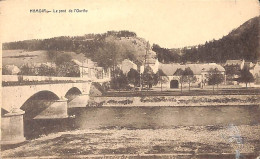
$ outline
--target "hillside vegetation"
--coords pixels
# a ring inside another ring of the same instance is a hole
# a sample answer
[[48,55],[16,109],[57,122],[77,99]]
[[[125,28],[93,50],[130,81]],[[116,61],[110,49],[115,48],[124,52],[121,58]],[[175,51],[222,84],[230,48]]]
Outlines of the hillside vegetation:
[[[136,33],[128,31],[108,31],[107,33],[99,34],[89,34],[82,36],[75,36],[71,37],[65,36],[41,40],[37,39],[5,43],[3,45],[3,50],[13,50],[20,49],[28,51],[41,50],[54,51],[58,52],[61,51],[81,53],[99,64],[99,66],[108,67],[115,66],[124,59],[127,58],[140,65],[144,60],[147,48],[151,48],[148,42],[142,38],[137,37]],[[180,48],[165,48],[161,47],[157,44],[153,44],[152,51],[150,49],[148,53],[154,57],[158,57],[159,61],[163,63],[182,62],[184,63],[189,62],[213,62],[222,63],[229,59],[244,59],[250,61],[255,61],[260,59],[259,38],[259,17],[256,17],[249,20],[236,29],[235,29],[219,40],[213,40],[205,43],[205,44],[196,46]]]
[[[58,52],[62,51],[69,52],[75,52],[78,54],[83,53],[86,57],[95,61],[101,66],[105,67],[105,68],[117,65],[119,63],[124,59],[127,58],[133,61],[138,64],[142,63],[144,59],[147,47],[150,47],[144,39],[137,37],[134,32],[126,31],[121,31],[117,32],[113,31],[108,31],[107,33],[101,34],[89,34],[82,36],[69,37],[67,36],[58,37],[47,39],[39,40],[41,39],[28,40],[15,42],[5,43],[3,45],[3,50],[13,50],[20,49],[28,51],[41,50],[46,50],[50,52]],[[150,51],[150,54],[153,54],[154,57],[156,54]]]
[[195,62],[213,62],[222,63],[230,59],[244,59],[250,61],[255,61],[260,59],[259,36],[259,22],[260,17],[256,17],[249,20],[236,29],[232,30],[229,34],[218,40],[214,40],[207,42],[203,45],[194,46],[192,47],[176,48],[174,49],[162,48],[158,45],[154,45],[153,50],[157,52],[159,60],[166,63],[171,62],[188,62],[186,61]]

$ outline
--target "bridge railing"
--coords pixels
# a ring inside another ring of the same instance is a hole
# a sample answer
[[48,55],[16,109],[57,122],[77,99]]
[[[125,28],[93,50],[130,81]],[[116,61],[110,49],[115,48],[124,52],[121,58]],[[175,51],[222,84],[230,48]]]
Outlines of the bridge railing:
[[2,75],[2,85],[4,86],[21,85],[41,84],[50,83],[60,83],[77,82],[91,81],[93,80],[89,78],[73,77],[61,77],[43,76],[32,76],[14,75]]
[[2,81],[6,82],[10,82],[13,81],[11,82],[26,81],[63,81],[61,80],[68,81],[68,80],[71,81],[83,80],[86,81],[91,80],[91,78],[74,77],[61,77],[45,76],[32,76],[16,75],[2,75]]
[[62,77],[44,76],[33,76],[15,75],[2,75],[2,85],[5,86],[25,85],[43,84],[54,83],[71,83],[91,81],[94,82],[105,82],[110,81],[110,78],[97,79],[95,78],[89,78],[83,77],[85,78],[79,77]]

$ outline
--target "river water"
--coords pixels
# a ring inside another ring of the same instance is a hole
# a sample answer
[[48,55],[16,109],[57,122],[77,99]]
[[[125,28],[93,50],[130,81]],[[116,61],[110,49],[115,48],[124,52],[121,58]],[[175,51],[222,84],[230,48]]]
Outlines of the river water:
[[178,126],[195,126],[214,125],[223,126],[232,124],[235,125],[254,125],[260,123],[260,107],[256,105],[254,106],[220,106],[192,107],[161,107],[157,106],[151,107],[96,107],[74,108],[70,108],[68,111],[70,117],[65,119],[34,120],[25,120],[24,126],[26,139],[32,139],[52,133],[81,129],[119,129],[123,128],[130,129],[148,129],[171,128]]

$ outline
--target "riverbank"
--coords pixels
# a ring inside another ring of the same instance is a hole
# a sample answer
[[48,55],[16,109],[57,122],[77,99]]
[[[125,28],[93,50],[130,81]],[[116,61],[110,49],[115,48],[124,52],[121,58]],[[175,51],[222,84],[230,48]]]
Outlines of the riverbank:
[[200,95],[198,96],[152,96],[130,97],[102,97],[91,97],[89,101],[89,105],[87,106],[106,106],[104,107],[115,106],[123,107],[127,106],[132,107],[138,106],[136,107],[151,106],[222,106],[229,105],[227,106],[254,105],[259,105],[260,101],[260,96],[258,95]]
[[226,126],[178,126],[167,129],[121,129],[117,128],[111,129],[107,128],[99,129],[90,129],[62,132],[48,135],[34,140],[28,141],[15,148],[2,151],[2,158],[35,157],[40,157],[47,158],[51,156],[55,158],[132,158],[143,156],[143,158],[150,158],[151,156],[154,158],[195,158],[218,158],[222,155],[222,158],[235,158],[236,154],[241,157],[250,156],[254,158],[260,155],[260,125],[242,125],[238,126],[232,125]]

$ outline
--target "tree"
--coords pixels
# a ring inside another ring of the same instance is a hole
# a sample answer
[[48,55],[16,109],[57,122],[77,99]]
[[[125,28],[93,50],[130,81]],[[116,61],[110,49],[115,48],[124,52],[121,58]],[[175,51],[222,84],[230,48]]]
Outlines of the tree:
[[54,67],[46,66],[48,65],[41,64],[39,68],[38,69],[38,75],[41,76],[55,76],[56,75],[56,71]]
[[180,68],[178,68],[173,75],[181,77],[180,78],[181,88],[181,93],[182,91],[183,77],[183,74],[184,70]]
[[37,75],[33,69],[31,69],[31,67],[27,64],[25,64],[21,66],[20,70],[21,70],[19,74],[22,75],[29,75],[33,76]]
[[72,56],[70,54],[64,53],[60,53],[59,55],[58,53],[55,59],[56,66],[57,65],[61,65],[65,63],[70,62],[72,60]]
[[143,85],[147,85],[148,88],[150,88],[154,85],[158,84],[159,78],[159,74],[154,74],[154,73],[150,66],[146,67],[145,67],[143,75]]
[[224,74],[223,76],[220,71],[216,68],[215,69],[211,68],[209,71],[208,80],[208,84],[213,86],[213,94],[214,92],[214,87],[217,83],[217,85],[223,82],[224,78]]
[[135,88],[140,82],[140,75],[138,71],[132,68],[131,68],[127,75],[127,78],[129,83],[134,85]]
[[250,72],[248,68],[244,67],[240,72],[240,77],[238,78],[238,82],[245,83],[246,84],[246,88],[247,88],[247,84],[251,82],[254,82],[254,78],[252,74]]
[[120,89],[118,90],[122,89],[127,88],[128,84],[128,81],[126,75],[118,68],[117,67],[114,71],[114,77],[112,77],[111,82],[111,88],[116,89]]
[[161,92],[162,90],[162,84],[167,82],[169,79],[165,73],[164,73],[160,68],[156,74],[159,76],[160,79],[159,79],[161,86]]
[[80,77],[80,72],[79,67],[72,62],[70,61],[71,62],[66,62],[57,66],[57,72],[58,76],[65,77]]
[[190,90],[190,84],[194,82],[197,80],[196,77],[195,77],[193,72],[190,68],[189,66],[188,68],[184,68],[186,69],[184,70],[182,76],[183,80],[182,78],[183,82],[184,82],[189,84],[189,92]]

